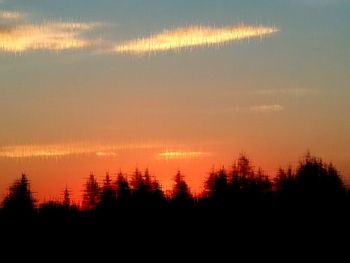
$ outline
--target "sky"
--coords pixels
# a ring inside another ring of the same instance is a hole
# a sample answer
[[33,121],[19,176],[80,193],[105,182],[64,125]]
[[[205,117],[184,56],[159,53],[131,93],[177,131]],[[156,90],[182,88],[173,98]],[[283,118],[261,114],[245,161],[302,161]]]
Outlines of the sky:
[[101,181],[108,171],[112,176],[121,170],[130,176],[137,166],[141,171],[147,168],[158,178],[165,189],[172,188],[172,179],[178,169],[182,171],[194,192],[199,192],[208,173],[213,168],[229,167],[242,151],[252,159],[256,167],[261,166],[272,178],[280,166],[295,165],[307,151],[334,163],[340,171],[346,183],[350,183],[350,88],[350,2],[346,0],[168,0],[59,0],[0,0],[0,197],[5,195],[7,187],[23,172],[29,175],[37,198],[42,201],[61,198],[65,185],[70,188],[75,199],[80,200],[82,184],[90,173],[96,174]]

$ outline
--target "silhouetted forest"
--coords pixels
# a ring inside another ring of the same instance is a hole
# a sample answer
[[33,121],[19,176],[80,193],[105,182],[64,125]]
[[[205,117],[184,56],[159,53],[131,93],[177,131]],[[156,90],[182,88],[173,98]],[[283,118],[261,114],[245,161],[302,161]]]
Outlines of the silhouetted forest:
[[150,236],[164,232],[178,236],[186,232],[196,236],[203,233],[224,235],[233,230],[236,236],[238,232],[254,234],[264,232],[262,235],[270,235],[272,230],[286,234],[302,227],[310,228],[322,225],[322,232],[326,229],[338,230],[347,225],[350,208],[350,192],[345,186],[341,176],[333,165],[307,154],[294,169],[290,166],[286,169],[280,168],[274,178],[270,177],[260,168],[255,169],[251,161],[245,155],[241,155],[230,167],[211,171],[206,177],[202,193],[196,195],[192,193],[181,171],[176,172],[172,190],[164,191],[158,181],[147,170],[143,171],[136,169],[129,178],[121,172],[115,176],[106,175],[102,183],[91,173],[83,187],[82,204],[78,206],[71,202],[69,187],[63,189],[61,202],[51,201],[39,204],[31,190],[31,183],[25,173],[9,187],[0,212],[1,229],[11,227],[25,227],[45,229],[80,229],[84,231],[100,231],[100,233],[110,233],[115,230],[120,234]]

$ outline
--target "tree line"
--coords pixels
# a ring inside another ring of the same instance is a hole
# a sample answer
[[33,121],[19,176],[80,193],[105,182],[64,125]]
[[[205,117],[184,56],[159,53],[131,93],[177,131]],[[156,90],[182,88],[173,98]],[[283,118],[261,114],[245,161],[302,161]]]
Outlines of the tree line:
[[137,168],[129,180],[121,171],[114,179],[108,173],[100,185],[93,173],[89,176],[84,186],[82,205],[78,207],[71,202],[70,193],[67,187],[64,191],[62,202],[51,201],[38,205],[31,190],[29,178],[24,174],[9,187],[7,196],[3,200],[1,215],[31,215],[36,214],[61,215],[68,211],[98,213],[110,215],[125,211],[148,211],[210,209],[219,209],[230,211],[239,208],[255,207],[257,209],[268,206],[281,204],[281,207],[286,205],[311,203],[314,207],[318,205],[339,205],[348,201],[349,194],[338,171],[334,166],[308,154],[301,160],[296,168],[279,169],[276,177],[272,179],[261,169],[255,169],[247,155],[242,154],[229,169],[222,168],[218,170],[212,170],[207,177],[201,194],[193,195],[182,173],[178,171],[174,178],[174,183],[171,191],[164,192],[158,180],[152,176],[147,168],[143,173]]

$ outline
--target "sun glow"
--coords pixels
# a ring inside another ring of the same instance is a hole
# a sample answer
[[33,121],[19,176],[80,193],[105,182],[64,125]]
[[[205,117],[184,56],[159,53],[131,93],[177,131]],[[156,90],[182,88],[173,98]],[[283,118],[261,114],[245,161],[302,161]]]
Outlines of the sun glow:
[[223,44],[228,42],[235,41],[268,35],[280,31],[275,27],[251,26],[239,25],[241,26],[219,28],[211,27],[194,26],[183,28],[179,28],[172,30],[165,30],[158,34],[153,35],[149,37],[136,39],[118,45],[114,47],[115,52],[125,54],[132,54],[139,55],[172,50],[190,49],[191,48],[201,46],[211,46]]

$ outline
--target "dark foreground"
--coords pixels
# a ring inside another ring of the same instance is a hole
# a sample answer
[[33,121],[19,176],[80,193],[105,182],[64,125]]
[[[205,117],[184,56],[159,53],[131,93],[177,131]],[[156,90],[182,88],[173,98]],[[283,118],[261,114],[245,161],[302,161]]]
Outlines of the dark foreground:
[[285,255],[291,256],[302,251],[313,252],[312,247],[316,247],[315,256],[335,248],[339,250],[349,245],[350,223],[350,193],[344,185],[338,172],[332,165],[324,164],[321,160],[307,156],[296,170],[280,170],[278,176],[273,182],[260,171],[254,172],[245,157],[241,157],[233,171],[229,172],[222,170],[212,172],[208,178],[202,195],[196,197],[191,194],[186,183],[180,173],[177,174],[171,195],[165,195],[156,180],[151,179],[147,171],[143,175],[137,171],[130,182],[120,174],[114,184],[107,175],[103,187],[99,187],[94,177],[90,176],[85,186],[85,190],[83,208],[70,203],[68,190],[65,191],[63,202],[49,202],[37,206],[30,190],[29,182],[25,174],[11,186],[0,211],[0,237],[4,244],[1,248],[5,251],[7,247],[21,251],[28,251],[37,255],[44,251],[53,251],[51,257],[65,255],[70,251],[77,252],[83,250],[81,256],[98,255],[116,259],[125,253],[130,259],[141,256],[144,260],[155,259],[163,250],[169,256],[183,255],[189,252],[201,255],[213,254],[217,256],[229,253],[230,259],[246,250],[244,257],[276,255],[286,250]]

